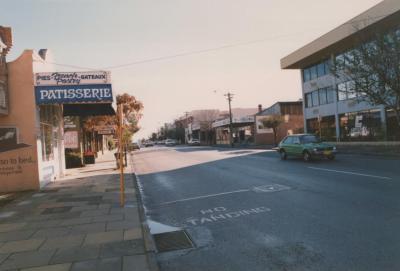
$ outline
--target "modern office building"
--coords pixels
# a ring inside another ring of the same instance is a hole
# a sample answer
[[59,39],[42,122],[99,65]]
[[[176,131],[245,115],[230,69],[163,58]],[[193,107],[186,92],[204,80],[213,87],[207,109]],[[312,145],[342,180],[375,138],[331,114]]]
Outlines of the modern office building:
[[358,45],[361,39],[369,38],[373,39],[376,32],[384,33],[400,29],[400,0],[385,0],[368,10],[287,56],[281,59],[281,69],[301,69],[301,77],[303,97],[304,127],[306,132],[316,133],[325,139],[341,141],[362,140],[398,140],[398,129],[394,112],[381,105],[372,105],[352,95],[348,90],[352,87],[351,82],[344,79],[339,79],[333,75],[331,67],[349,51]]

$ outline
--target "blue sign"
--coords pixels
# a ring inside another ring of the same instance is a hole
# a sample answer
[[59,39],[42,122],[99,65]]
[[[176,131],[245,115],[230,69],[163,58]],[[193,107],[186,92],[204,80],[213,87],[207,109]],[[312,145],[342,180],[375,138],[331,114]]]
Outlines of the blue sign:
[[76,103],[96,103],[113,102],[112,89],[111,84],[96,84],[94,85],[76,85],[54,86],[35,86],[36,104],[53,104]]

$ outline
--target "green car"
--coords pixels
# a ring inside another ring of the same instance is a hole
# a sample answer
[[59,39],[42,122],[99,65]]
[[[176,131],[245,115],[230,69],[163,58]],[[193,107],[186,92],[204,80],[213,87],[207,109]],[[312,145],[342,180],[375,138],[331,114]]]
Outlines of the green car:
[[310,134],[296,134],[294,135],[290,135],[286,137],[279,143],[278,147],[278,151],[282,160],[284,160],[289,156],[293,156],[302,157],[304,161],[310,161],[315,158],[320,157],[324,157],[330,160],[334,159],[337,152],[334,145],[322,142],[317,136]]

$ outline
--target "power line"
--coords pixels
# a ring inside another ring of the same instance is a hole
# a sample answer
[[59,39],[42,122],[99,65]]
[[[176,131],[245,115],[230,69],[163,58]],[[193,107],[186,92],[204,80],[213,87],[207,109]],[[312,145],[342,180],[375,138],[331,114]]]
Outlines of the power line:
[[300,33],[283,35],[280,35],[263,39],[256,40],[245,42],[236,43],[224,45],[222,46],[203,49],[186,52],[170,55],[164,56],[135,61],[123,64],[113,66],[109,66],[104,68],[99,69],[88,67],[84,67],[75,65],[44,61],[46,63],[65,67],[82,69],[87,70],[102,70],[106,71],[123,68],[132,66],[142,64],[161,61],[176,58],[187,56],[200,54],[209,52],[222,50],[236,47],[248,45],[265,42],[280,38],[291,37],[297,35],[302,35],[305,33],[303,32]]
[[[304,35],[304,31],[300,33],[274,36],[263,39],[260,39],[251,41],[243,42],[228,44],[216,47],[209,48],[191,51],[158,57],[135,61],[117,65],[105,67],[100,69],[96,68],[86,67],[75,65],[43,61],[49,64],[66,67],[87,70],[96,70],[107,71],[111,70],[124,68],[137,65],[154,62],[177,58],[187,56],[200,54],[232,48],[237,47],[254,44],[261,43],[281,38],[290,37],[298,35]],[[342,24],[338,27],[348,24],[353,24],[359,22],[365,21],[382,18],[386,17],[393,14],[393,13],[378,16],[365,18],[366,19],[352,20]]]

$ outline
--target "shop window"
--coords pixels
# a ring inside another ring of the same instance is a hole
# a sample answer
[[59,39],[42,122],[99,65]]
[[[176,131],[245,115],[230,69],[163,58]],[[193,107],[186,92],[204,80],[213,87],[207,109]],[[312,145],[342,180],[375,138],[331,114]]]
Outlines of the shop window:
[[340,120],[340,132],[341,140],[346,141],[360,141],[383,140],[384,134],[381,125],[380,110],[371,110],[369,111],[363,111],[343,114],[339,116]]
[[318,124],[318,119],[316,118],[312,118],[314,119],[309,119],[306,121],[307,131],[309,133],[313,134],[317,134],[318,132],[319,125]]
[[41,122],[40,127],[41,133],[42,153],[42,160],[45,161],[53,160],[53,143],[52,126]]
[[41,105],[40,108],[40,129],[41,137],[42,153],[42,157],[43,161],[49,161],[54,159],[53,149],[56,147],[56,140],[57,134],[53,132],[57,127],[59,111],[57,106],[51,105]]
[[387,139],[392,141],[399,141],[400,139],[400,128],[398,124],[395,112],[392,110],[387,110],[386,114],[387,120],[386,119],[387,125]]

